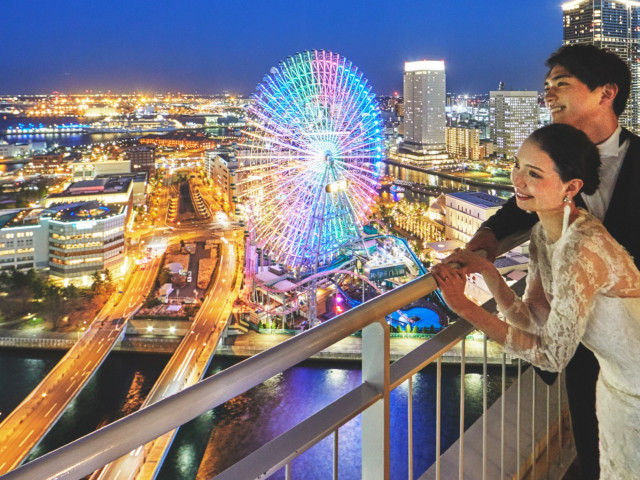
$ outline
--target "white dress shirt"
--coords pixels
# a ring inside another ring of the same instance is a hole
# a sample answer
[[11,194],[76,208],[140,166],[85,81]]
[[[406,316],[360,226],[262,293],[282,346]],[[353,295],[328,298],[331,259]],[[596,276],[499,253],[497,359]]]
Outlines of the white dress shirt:
[[619,140],[622,129],[619,125],[612,135],[605,141],[597,145],[601,159],[601,165],[599,170],[600,178],[600,184],[598,190],[592,195],[585,195],[583,192],[581,195],[590,213],[602,221],[604,221],[605,215],[609,206],[618,176],[625,156],[629,147],[630,139],[625,140],[621,146]]

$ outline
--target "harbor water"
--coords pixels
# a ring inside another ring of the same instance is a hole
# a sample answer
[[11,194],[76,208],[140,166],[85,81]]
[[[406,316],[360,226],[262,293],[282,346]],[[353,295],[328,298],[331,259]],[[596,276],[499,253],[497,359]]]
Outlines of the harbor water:
[[[162,480],[209,479],[282,432],[325,406],[360,383],[361,375],[358,363],[305,362],[280,374],[240,396],[198,417],[180,428],[158,477]],[[30,461],[138,409],[168,360],[167,355],[148,355],[113,352],[67,409],[57,423],[28,457]],[[39,382],[62,356],[62,352],[0,349],[0,384],[3,392],[0,398],[1,421]],[[423,472],[434,461],[435,443],[436,372],[434,367],[428,367],[415,376],[413,382],[413,427],[415,472]],[[407,386],[403,385],[391,393],[391,466],[395,478],[407,478]],[[443,366],[442,401],[442,446],[444,451],[458,436],[460,368]],[[293,462],[293,478],[318,479],[331,478],[333,439],[328,437]],[[339,430],[340,479],[360,478],[360,417],[356,417]],[[482,370],[468,367],[465,374],[465,422],[468,427],[482,412]],[[499,397],[501,381],[500,371],[490,369],[487,384],[490,403]],[[214,358],[206,375],[210,376],[235,363],[235,359]],[[285,473],[279,472],[272,478],[283,479]]]

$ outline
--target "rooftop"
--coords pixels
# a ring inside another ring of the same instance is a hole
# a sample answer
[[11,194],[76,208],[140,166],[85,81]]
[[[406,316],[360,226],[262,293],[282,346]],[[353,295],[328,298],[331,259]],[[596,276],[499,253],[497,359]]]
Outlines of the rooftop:
[[453,197],[475,205],[487,208],[498,207],[504,204],[506,200],[500,197],[495,196],[491,195],[481,192],[472,192],[458,192],[447,194],[447,196]]
[[7,228],[34,225],[38,224],[40,216],[44,210],[41,208],[32,208],[28,209],[20,209],[0,210],[0,229]]
[[125,192],[129,189],[131,182],[135,180],[135,176],[125,175],[106,175],[97,177],[92,180],[85,180],[71,183],[65,191],[49,195],[48,198],[67,197],[75,195],[100,194],[113,194]]
[[86,220],[101,220],[116,215],[124,213],[126,206],[117,204],[107,206],[97,201],[92,201],[63,205],[58,205],[53,208],[55,212],[53,216],[54,220],[66,222],[71,221],[76,222]]

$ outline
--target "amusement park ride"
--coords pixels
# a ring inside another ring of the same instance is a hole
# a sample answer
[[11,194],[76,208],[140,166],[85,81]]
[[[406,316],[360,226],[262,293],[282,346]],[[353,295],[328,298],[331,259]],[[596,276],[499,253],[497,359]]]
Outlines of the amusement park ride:
[[[418,273],[423,267],[404,243],[407,252],[399,258],[383,258],[384,250],[376,251],[383,240],[365,233],[365,225],[369,223],[375,200],[384,152],[382,125],[379,108],[367,80],[352,63],[340,55],[326,51],[307,51],[290,57],[272,69],[257,88],[249,114],[249,126],[245,132],[245,141],[238,155],[239,165],[236,195],[248,222],[247,283],[251,298],[246,299],[269,314],[282,317],[283,326],[287,315],[296,312],[306,317],[313,326],[317,320],[317,296],[322,286],[339,285],[340,279],[355,275],[361,282],[362,299],[366,283],[378,293],[383,287],[381,280]],[[370,274],[374,256],[380,267],[375,281]]]

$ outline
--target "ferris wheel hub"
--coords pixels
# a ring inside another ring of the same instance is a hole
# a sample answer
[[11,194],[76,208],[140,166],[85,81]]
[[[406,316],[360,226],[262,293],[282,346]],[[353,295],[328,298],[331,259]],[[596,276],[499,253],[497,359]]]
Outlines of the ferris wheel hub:
[[333,157],[333,153],[330,151],[328,150],[324,152],[324,160],[326,164],[331,165],[332,165],[334,160]]

